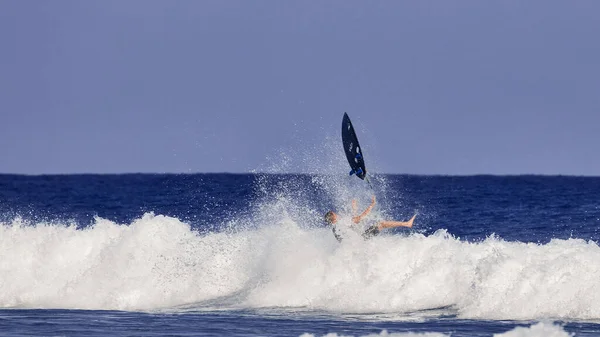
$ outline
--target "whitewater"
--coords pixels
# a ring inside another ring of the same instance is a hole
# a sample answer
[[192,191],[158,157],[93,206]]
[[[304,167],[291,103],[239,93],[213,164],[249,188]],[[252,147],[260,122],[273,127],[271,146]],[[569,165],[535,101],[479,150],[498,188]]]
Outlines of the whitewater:
[[463,319],[517,320],[552,319],[597,321],[600,317],[600,249],[595,242],[581,239],[553,239],[546,244],[510,242],[493,235],[479,242],[466,242],[441,229],[432,234],[383,235],[370,240],[346,240],[339,244],[328,229],[306,227],[285,216],[277,223],[265,223],[254,229],[236,228],[232,223],[226,231],[202,233],[176,218],[148,213],[128,224],[120,224],[97,217],[91,226],[81,229],[72,224],[37,223],[32,226],[19,219],[0,225],[0,275],[0,306],[6,308],[45,308],[123,310],[161,310],[181,307],[202,309],[294,308],[340,313],[392,313],[406,315],[436,309]]

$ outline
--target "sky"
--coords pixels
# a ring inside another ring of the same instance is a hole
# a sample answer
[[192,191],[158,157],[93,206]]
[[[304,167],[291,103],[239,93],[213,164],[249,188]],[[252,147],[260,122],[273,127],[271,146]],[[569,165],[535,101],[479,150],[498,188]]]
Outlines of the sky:
[[[167,0],[39,1],[0,0],[0,172],[21,174],[169,172],[251,172],[274,164],[272,159],[282,152],[292,158],[336,144],[344,111],[352,118],[369,168],[381,173],[465,175],[474,174],[539,174],[600,175],[600,42],[599,0],[558,1],[426,1],[291,1],[267,0],[215,1]],[[289,171],[302,171],[302,160]]]

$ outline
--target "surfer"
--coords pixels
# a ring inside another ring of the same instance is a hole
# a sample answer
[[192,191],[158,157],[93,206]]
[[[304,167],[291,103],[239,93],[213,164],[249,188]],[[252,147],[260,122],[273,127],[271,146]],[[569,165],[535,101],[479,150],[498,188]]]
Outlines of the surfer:
[[[380,221],[368,227],[362,234],[364,239],[368,239],[379,234],[382,229],[398,227],[412,227],[416,214],[411,219],[405,222],[399,221],[392,221],[388,220]],[[342,236],[339,232],[340,228],[337,226],[339,215],[332,211],[328,211],[325,215],[325,220],[332,228],[333,234],[340,243],[342,240]],[[373,195],[371,204],[360,214],[356,216],[356,200],[352,200],[352,211],[353,215],[350,221],[355,224],[359,224],[363,218],[369,214],[375,205],[376,201],[375,196]]]

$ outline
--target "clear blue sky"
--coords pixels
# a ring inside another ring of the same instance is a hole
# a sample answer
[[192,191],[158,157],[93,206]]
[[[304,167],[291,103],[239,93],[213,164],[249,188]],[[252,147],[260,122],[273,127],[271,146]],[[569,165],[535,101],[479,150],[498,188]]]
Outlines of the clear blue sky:
[[298,146],[304,150],[326,146],[326,138],[339,136],[342,114],[347,111],[356,126],[367,158],[382,173],[451,174],[551,174],[600,175],[600,1],[229,1],[61,1],[30,1],[0,0],[0,173],[237,172],[245,172],[266,166],[265,159],[283,151],[292,157]]

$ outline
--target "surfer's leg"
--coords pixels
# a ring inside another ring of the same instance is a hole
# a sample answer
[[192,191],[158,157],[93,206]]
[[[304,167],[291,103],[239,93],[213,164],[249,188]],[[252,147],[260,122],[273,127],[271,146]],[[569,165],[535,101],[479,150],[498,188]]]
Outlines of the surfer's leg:
[[364,239],[369,239],[379,234],[381,230],[386,228],[403,227],[412,227],[416,214],[409,220],[405,222],[397,221],[381,221],[378,223],[369,227],[362,235]]
[[412,227],[416,214],[410,219],[410,220],[405,222],[397,221],[382,221],[378,223],[378,227],[380,230],[385,228],[404,227]]

